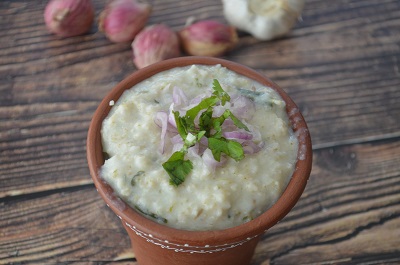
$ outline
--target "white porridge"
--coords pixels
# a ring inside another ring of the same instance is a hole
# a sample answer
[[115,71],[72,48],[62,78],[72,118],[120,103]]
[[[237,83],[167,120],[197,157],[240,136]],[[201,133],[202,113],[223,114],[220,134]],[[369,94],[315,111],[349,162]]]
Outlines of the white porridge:
[[[150,218],[171,227],[188,230],[214,230],[232,227],[256,218],[275,203],[286,187],[294,170],[297,159],[298,143],[289,124],[284,102],[274,90],[233,72],[219,65],[213,66],[194,65],[186,67],[171,69],[153,76],[128,90],[116,101],[102,126],[102,135],[103,149],[109,156],[102,167],[100,173],[103,179],[112,186],[116,194],[135,209]],[[195,109],[212,97],[214,105],[203,108],[193,121],[195,126],[183,126],[176,116],[187,117],[190,109]],[[190,162],[190,170],[168,163],[176,153],[184,155],[185,166]],[[224,91],[230,96],[230,100],[214,100],[216,96],[214,78],[218,81]],[[189,132],[183,137],[182,126],[197,133]],[[182,176],[183,172],[185,176],[180,179],[172,178],[177,175]],[[213,123],[206,123],[211,119]],[[219,162],[214,159],[220,158]]]

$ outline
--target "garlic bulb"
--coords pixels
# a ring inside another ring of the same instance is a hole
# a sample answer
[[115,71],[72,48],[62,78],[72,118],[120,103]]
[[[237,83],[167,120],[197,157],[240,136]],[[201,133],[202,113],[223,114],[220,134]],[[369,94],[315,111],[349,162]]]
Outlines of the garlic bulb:
[[132,41],[135,37],[145,26],[150,15],[152,9],[149,4],[139,2],[135,0],[115,0],[110,2],[101,13],[99,17],[99,30],[105,33],[108,39],[113,42],[125,42]]
[[178,37],[176,33],[171,29],[167,26],[162,24],[158,24],[156,25],[148,26],[138,34],[132,43],[133,56],[133,60],[136,67],[140,69],[149,65],[163,60],[180,56],[180,45]]
[[226,25],[214,20],[203,20],[188,26],[179,32],[179,36],[181,40],[184,51],[189,55],[204,56],[221,56],[234,47],[238,41],[236,30],[233,26]]
[[285,34],[294,26],[304,7],[304,0],[222,0],[224,15],[228,22],[239,29],[247,32],[251,34],[256,38],[262,40],[270,40]]
[[94,9],[91,0],[52,0],[47,3],[44,13],[44,17],[46,25],[49,31],[59,36],[64,37],[70,37],[80,35],[85,33],[89,31],[93,22],[94,18]]

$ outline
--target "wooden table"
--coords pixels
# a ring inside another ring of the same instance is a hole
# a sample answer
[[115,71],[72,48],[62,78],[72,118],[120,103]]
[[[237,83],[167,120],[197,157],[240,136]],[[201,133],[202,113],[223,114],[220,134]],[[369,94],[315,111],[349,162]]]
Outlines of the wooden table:
[[[314,156],[312,173],[306,190],[292,212],[266,234],[257,248],[252,264],[400,264],[400,0],[308,0],[301,19],[290,34],[278,40],[262,42],[242,33],[239,46],[225,58],[251,67],[267,75],[284,88],[299,106],[308,123],[313,141]],[[0,264],[137,264],[131,252],[128,237],[119,220],[107,207],[95,190],[87,168],[85,146],[87,131],[92,115],[103,96],[118,82],[136,70],[131,60],[130,44],[113,44],[93,25],[91,32],[83,36],[63,39],[47,33],[43,20],[44,0],[1,0],[0,6],[0,174]],[[200,19],[210,18],[223,21],[221,1],[203,1],[153,0],[154,9],[149,24],[163,22],[178,31],[190,15]],[[100,12],[106,0],[95,0],[96,14]]]

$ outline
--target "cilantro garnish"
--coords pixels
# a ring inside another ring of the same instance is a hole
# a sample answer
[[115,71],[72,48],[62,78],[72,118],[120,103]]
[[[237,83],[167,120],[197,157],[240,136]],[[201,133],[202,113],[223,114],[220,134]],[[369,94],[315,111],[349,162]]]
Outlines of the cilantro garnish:
[[[161,165],[167,172],[170,177],[170,184],[177,186],[181,185],[193,169],[193,163],[189,160],[185,160],[185,156],[189,148],[193,146],[200,141],[202,137],[208,137],[208,147],[211,151],[215,160],[219,162],[222,153],[238,161],[244,158],[244,153],[242,145],[236,141],[227,139],[222,136],[222,125],[226,119],[230,118],[236,127],[249,131],[246,125],[244,124],[228,109],[219,117],[213,117],[213,108],[219,104],[223,106],[230,101],[230,97],[223,89],[217,79],[213,79],[213,92],[211,96],[203,99],[200,103],[187,111],[182,117],[178,111],[173,112],[179,135],[182,137],[184,143],[181,150],[174,152],[168,160]],[[195,125],[195,118],[202,112],[199,118],[199,123]]]
[[168,223],[168,220],[165,218],[154,213],[152,213],[142,210],[140,207],[136,206],[135,205],[136,210],[137,210],[144,215],[151,217],[164,223]]
[[230,101],[230,97],[222,88],[220,84],[217,79],[214,79],[213,82],[213,88],[214,90],[213,95],[215,95],[221,100],[221,104],[223,107],[228,100],[228,102]]
[[228,140],[222,137],[220,138],[216,138],[210,137],[208,140],[208,146],[212,152],[212,153],[214,157],[217,161],[221,161],[220,160],[221,153],[224,153],[237,161],[239,161],[244,158],[244,154],[242,145],[241,144],[237,142],[232,140]]
[[184,157],[186,153],[186,151],[182,150],[174,152],[169,159],[169,160],[163,163],[163,167],[168,173],[170,177],[170,184],[177,186],[184,182],[186,176],[190,173],[193,168],[193,163],[189,160],[185,160]]

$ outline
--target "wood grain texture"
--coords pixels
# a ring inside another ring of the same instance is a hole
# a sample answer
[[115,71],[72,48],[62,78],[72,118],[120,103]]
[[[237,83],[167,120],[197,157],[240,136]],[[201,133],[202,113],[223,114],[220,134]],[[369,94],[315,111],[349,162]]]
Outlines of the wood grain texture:
[[[399,228],[400,212],[400,157],[395,155],[400,153],[400,143],[396,141],[385,141],[380,143],[345,146],[319,150],[315,152],[313,172],[306,190],[299,202],[286,218],[264,235],[261,242],[258,246],[252,264],[357,264],[365,262],[396,263],[400,262],[400,232]],[[105,205],[91,184],[80,187],[66,189],[62,192],[47,192],[34,196],[21,196],[2,202],[2,214],[0,218],[0,263],[22,262],[29,261],[45,264],[84,262],[100,264],[104,264],[123,257],[129,253],[129,239],[119,220]],[[377,157],[378,152],[383,155]]]
[[[241,31],[239,46],[225,57],[253,68],[268,76],[284,88],[299,106],[309,125],[315,153],[312,175],[306,190],[299,203],[285,219],[266,234],[258,247],[252,264],[400,264],[400,175],[400,0],[306,0],[306,7],[299,22],[287,36],[268,42],[260,42]],[[130,251],[128,238],[119,221],[107,208],[96,193],[87,169],[85,144],[88,125],[99,102],[112,87],[136,69],[132,63],[130,43],[116,44],[109,42],[94,24],[87,35],[69,38],[60,38],[47,32],[43,19],[43,10],[48,0],[0,0],[0,156],[0,264],[136,264]],[[154,7],[149,24],[164,23],[176,30],[182,29],[188,18],[224,20],[221,1],[208,1],[148,0]],[[107,0],[93,0],[97,16],[104,6]]]
[[[86,167],[84,146],[87,128],[92,114],[101,98],[118,82],[135,70],[132,62],[129,44],[112,44],[94,26],[89,34],[77,37],[62,39],[48,33],[42,20],[42,14],[46,1],[28,2],[20,1],[14,2],[4,1],[1,7],[2,16],[0,27],[5,34],[1,39],[0,59],[0,121],[0,151],[2,183],[0,187],[0,197],[29,193],[90,183]],[[398,1],[353,1],[349,3],[338,1],[333,5],[325,5],[318,1],[310,1],[307,5],[301,21],[288,37],[270,42],[260,42],[246,35],[242,37],[240,46],[226,57],[252,67],[269,76],[287,90],[300,107],[308,122],[315,148],[374,140],[400,136],[400,124],[398,120],[400,112],[400,79],[399,64],[400,60],[399,29],[393,26],[400,21],[399,15],[400,5]],[[178,30],[188,17],[222,19],[220,2],[182,2],[170,1],[153,1],[154,8],[150,23],[165,23]],[[95,1],[97,13],[102,9],[104,1]]]
[[[1,13],[0,28],[4,33],[0,43],[0,176],[0,198],[10,196],[90,183],[87,170],[84,149],[87,129],[92,115],[101,98],[118,82],[135,70],[131,58],[130,44],[112,44],[94,26],[88,35],[62,39],[48,33],[43,22],[42,14],[46,1],[3,1],[0,7]],[[302,20],[287,37],[271,42],[261,42],[243,34],[239,47],[226,57],[254,68],[270,77],[287,90],[300,107],[309,125],[315,149],[340,144],[356,143],[400,136],[400,124],[398,120],[400,113],[400,74],[399,70],[400,54],[400,35],[395,23],[400,23],[400,3],[396,1],[334,1],[331,5],[318,1],[308,1]],[[153,1],[154,8],[150,23],[166,23],[177,30],[182,27],[188,17],[224,19],[221,13],[221,2],[193,1],[183,2],[171,1]],[[94,1],[97,13],[102,9],[105,1]]]
[[6,250],[0,254],[0,261],[5,263],[30,262],[58,264],[64,262],[111,261],[121,253],[129,249],[129,240],[117,217],[111,213],[100,199],[92,185],[78,189],[72,189],[65,192],[58,192],[36,197],[32,199],[21,198],[18,202],[13,201],[11,205],[6,202],[3,206],[3,214],[1,218],[2,238],[2,249]]

